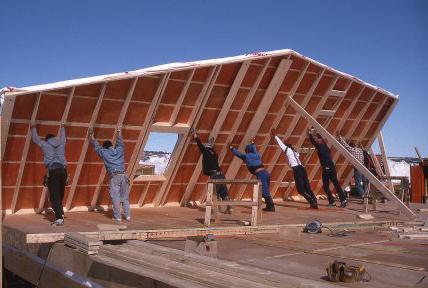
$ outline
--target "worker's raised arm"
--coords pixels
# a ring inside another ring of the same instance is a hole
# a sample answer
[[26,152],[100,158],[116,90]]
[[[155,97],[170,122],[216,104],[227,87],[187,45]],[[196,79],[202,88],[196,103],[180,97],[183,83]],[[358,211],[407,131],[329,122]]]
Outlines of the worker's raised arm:
[[349,151],[351,152],[356,150],[356,148],[352,147],[340,136],[338,136],[338,139],[341,144]]
[[205,152],[205,148],[200,139],[198,139],[200,138],[196,136],[195,138],[194,138],[201,153],[204,153]]
[[91,144],[94,148],[97,154],[101,157],[102,157],[102,152],[101,154],[102,149],[101,145],[98,142],[94,137],[94,133],[92,128],[89,128],[88,132],[88,136]]
[[65,128],[63,123],[61,123],[60,132],[60,141],[62,145],[65,145],[66,141],[66,137]]
[[286,151],[287,147],[278,136],[275,135],[275,139],[280,147],[284,152]]
[[246,157],[246,154],[244,154],[240,152],[235,148],[231,146],[229,147],[232,153],[239,158],[245,161]]
[[122,153],[124,150],[124,146],[122,134],[120,126],[117,130],[117,134],[116,145],[115,147],[118,152]]
[[32,141],[37,145],[41,147],[43,142],[40,138],[37,132],[37,131],[36,127],[32,125],[31,127]]

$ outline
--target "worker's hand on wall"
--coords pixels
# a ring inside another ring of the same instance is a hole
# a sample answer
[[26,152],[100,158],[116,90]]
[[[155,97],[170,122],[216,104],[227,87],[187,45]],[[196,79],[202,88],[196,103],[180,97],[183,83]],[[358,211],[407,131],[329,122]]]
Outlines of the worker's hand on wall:
[[121,133],[122,129],[122,125],[118,125],[117,130],[118,133]]
[[88,135],[91,139],[93,137],[94,133],[94,132],[93,128],[89,128],[88,131]]
[[250,142],[251,144],[255,144],[255,138],[252,138]]
[[229,148],[230,149],[234,148],[233,147],[230,141],[227,145]]
[[65,122],[61,122],[60,125],[61,128],[65,127]]
[[31,130],[32,128],[36,128],[36,123],[35,122],[31,122],[30,125]]

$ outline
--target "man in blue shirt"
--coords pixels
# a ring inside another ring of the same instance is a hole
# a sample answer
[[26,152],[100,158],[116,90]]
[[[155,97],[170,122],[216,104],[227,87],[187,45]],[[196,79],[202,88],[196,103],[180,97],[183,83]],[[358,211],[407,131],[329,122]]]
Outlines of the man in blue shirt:
[[121,204],[122,202],[126,221],[131,221],[129,198],[129,179],[125,173],[124,156],[124,145],[120,127],[118,127],[116,144],[113,148],[112,142],[108,140],[104,141],[102,147],[94,137],[93,129],[89,128],[89,135],[91,144],[94,146],[96,152],[104,162],[105,167],[110,177],[109,193],[113,204],[113,216],[112,220],[117,221],[122,221],[121,212]]
[[47,170],[47,185],[49,193],[49,198],[53,209],[55,213],[55,221],[51,224],[54,226],[59,226],[64,224],[64,213],[62,204],[67,177],[67,173],[66,169],[67,163],[65,157],[65,150],[66,138],[64,125],[61,124],[59,139],[52,134],[46,134],[45,140],[41,140],[33,123],[31,126],[32,137],[32,141],[42,149],[44,157],[44,163]]
[[255,175],[257,179],[261,181],[262,187],[262,195],[265,200],[266,204],[266,208],[263,208],[264,211],[273,212],[275,211],[275,206],[272,198],[269,191],[270,181],[270,175],[268,171],[264,167],[262,163],[260,155],[257,150],[257,149],[253,139],[250,144],[246,146],[245,150],[245,154],[240,152],[231,145],[228,146],[233,154],[243,160],[246,164],[247,168],[251,174]]

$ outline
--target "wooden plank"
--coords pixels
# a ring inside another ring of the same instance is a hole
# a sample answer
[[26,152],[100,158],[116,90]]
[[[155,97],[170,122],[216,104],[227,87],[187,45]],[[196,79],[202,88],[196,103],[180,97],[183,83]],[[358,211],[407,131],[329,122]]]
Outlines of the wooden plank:
[[261,205],[262,201],[261,200],[261,196],[260,183],[258,183],[253,185],[253,193],[252,198],[253,202],[251,202],[257,204],[252,207],[251,224],[253,226],[258,225],[259,222],[261,222],[261,215],[262,217],[261,209]]
[[[85,159],[89,144],[89,138],[86,138],[84,141],[81,152],[76,169],[74,175],[70,190],[66,203],[66,209],[69,210],[71,209],[73,199],[77,186],[80,175],[83,165],[84,159]],[[97,100],[96,105],[93,112],[89,123],[89,127],[92,127],[96,121],[105,93],[107,86],[107,81],[103,85]]]
[[[379,132],[378,137],[377,137],[379,145],[381,152],[382,161],[384,162],[385,172],[385,173],[387,177],[391,177],[391,175],[390,171],[386,154],[386,151],[383,139],[382,132]],[[389,188],[391,192],[394,192],[394,189],[393,184],[391,179],[387,179],[387,183]]]
[[147,194],[149,186],[149,183],[147,183],[144,188],[141,194],[140,195],[138,203],[138,206],[141,207],[143,206],[144,200]]
[[[263,100],[259,105],[255,114],[252,119],[245,135],[244,136],[242,141],[237,150],[242,150],[247,143],[256,135],[262,123],[262,121],[265,117],[285,77],[288,71],[291,66],[292,61],[288,59],[282,59],[271,80],[268,87],[264,93]],[[226,178],[233,179],[236,175],[241,165],[242,160],[234,157],[226,173]]]
[[[16,186],[14,192],[12,201],[11,205],[11,209],[12,213],[16,213],[16,205],[18,200],[20,187],[22,183],[22,178],[27,158],[31,142],[32,141],[31,137],[31,123],[30,126],[28,129],[26,137],[20,164],[16,181]],[[40,104],[41,97],[41,93],[39,93],[36,100],[35,106],[34,106],[31,118],[30,123],[34,122],[37,116],[39,104]]]
[[[66,105],[61,120],[61,124],[65,123],[68,117],[68,116],[75,90],[75,87],[72,87],[67,99]],[[39,202],[38,211],[40,214],[43,210],[45,204],[47,193],[47,187],[43,187],[42,193]],[[58,130],[58,134],[60,131],[61,127]]]
[[323,138],[336,148],[339,152],[367,178],[383,195],[397,205],[397,207],[403,214],[412,219],[417,216],[400,200],[387,188],[374,176],[373,176],[369,170],[349,153],[338,141],[303,108],[293,99],[290,98],[290,102],[297,112],[302,115],[316,128],[317,132],[321,134]]
[[176,121],[178,114],[180,110],[185,97],[187,93],[189,87],[191,83],[193,77],[195,73],[196,69],[193,69],[189,74],[188,79],[187,77],[186,83],[181,92],[173,111],[170,118],[169,123],[174,124],[176,123]]
[[15,102],[15,98],[16,96],[6,93],[4,97],[4,101],[2,106],[1,109],[1,116],[0,114],[1,120],[1,153],[1,159],[3,160],[4,155],[8,137],[10,124],[12,122],[11,120]]
[[[157,207],[164,204],[167,198],[169,190],[171,186],[179,167],[176,163],[180,163],[188,146],[191,140],[191,136],[188,132],[187,134],[180,135],[179,144],[174,152],[169,166],[173,168],[167,170],[166,176],[168,180],[163,183],[156,196],[154,202],[155,207]],[[193,109],[188,123],[189,127],[195,127],[201,116],[204,108],[214,86],[218,76],[221,70],[222,66],[217,66],[212,69],[201,91]]]
[[[213,127],[209,134],[208,139],[212,137],[216,138],[218,135],[226,117],[235,98],[250,65],[250,61],[246,61],[242,63],[242,64],[227,95],[224,103]],[[189,200],[202,170],[202,155],[200,155],[193,173],[188,183],[185,191],[180,201],[180,205],[185,205]]]
[[[135,88],[139,78],[137,76],[131,83],[124,103],[121,109],[121,110],[117,123],[117,128],[122,127],[130,102],[134,93]],[[97,204],[101,188],[101,186],[104,181],[107,172],[104,165],[103,165],[101,173],[99,177],[98,182],[93,195],[91,202],[91,207],[94,208]],[[117,129],[115,129],[112,139],[112,140],[116,138],[117,136]]]

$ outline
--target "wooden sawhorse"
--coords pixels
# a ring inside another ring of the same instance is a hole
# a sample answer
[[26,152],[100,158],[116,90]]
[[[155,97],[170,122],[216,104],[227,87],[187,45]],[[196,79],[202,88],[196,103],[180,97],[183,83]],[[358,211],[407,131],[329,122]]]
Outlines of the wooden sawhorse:
[[[204,225],[209,226],[211,222],[211,210],[214,215],[214,221],[218,221],[218,206],[223,206],[227,205],[232,206],[248,206],[252,207],[252,211],[250,225],[255,227],[261,220],[262,206],[261,183],[257,180],[236,180],[216,179],[208,180],[207,185],[207,194],[206,203],[205,218]],[[217,201],[217,197],[215,192],[216,186],[220,184],[253,184],[253,191],[252,200],[248,201],[237,200],[237,201],[232,200],[230,201]]]

